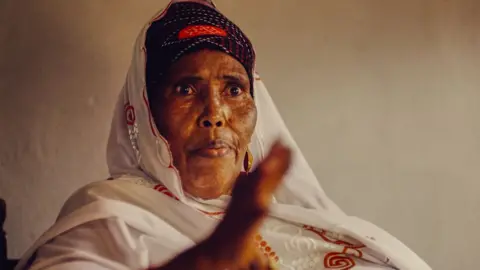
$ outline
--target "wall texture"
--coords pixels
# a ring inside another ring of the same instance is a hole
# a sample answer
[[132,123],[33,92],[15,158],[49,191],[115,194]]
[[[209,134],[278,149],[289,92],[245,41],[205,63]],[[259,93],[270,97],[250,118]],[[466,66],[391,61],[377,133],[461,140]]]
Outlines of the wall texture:
[[[350,214],[363,217],[390,231],[426,259],[435,270],[477,269],[477,247],[480,235],[480,76],[480,0],[333,1],[321,0],[286,1],[272,0],[217,0],[219,7],[245,29],[256,45],[259,57],[258,67],[289,127],[330,196]],[[114,103],[128,66],[133,42],[142,25],[158,9],[164,6],[166,1],[89,0],[75,1],[51,0],[0,0],[0,196],[8,201],[9,218],[7,225],[10,256],[18,256],[53,222],[62,203],[77,188],[89,182],[107,177],[105,162],[105,146]]]

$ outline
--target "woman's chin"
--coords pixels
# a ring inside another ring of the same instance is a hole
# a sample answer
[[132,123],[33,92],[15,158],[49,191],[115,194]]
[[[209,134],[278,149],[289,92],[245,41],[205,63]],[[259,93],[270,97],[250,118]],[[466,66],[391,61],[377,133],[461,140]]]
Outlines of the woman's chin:
[[196,155],[189,156],[185,165],[180,167],[184,169],[180,171],[181,180],[185,191],[193,196],[204,199],[214,199],[224,195],[229,194],[234,182],[240,172],[235,155],[228,154],[221,157],[215,157],[215,158]]
[[215,174],[209,173],[211,174],[199,175],[187,183],[184,181],[183,185],[186,192],[195,197],[206,200],[219,198],[221,196],[230,194],[231,188],[233,184],[233,179],[237,178],[230,175],[223,175]]
[[188,190],[186,190],[188,194],[189,194],[194,197],[204,200],[210,200],[217,199],[223,195],[226,195],[224,191],[222,190],[216,189],[215,187],[209,188],[210,187],[206,188],[196,188]]

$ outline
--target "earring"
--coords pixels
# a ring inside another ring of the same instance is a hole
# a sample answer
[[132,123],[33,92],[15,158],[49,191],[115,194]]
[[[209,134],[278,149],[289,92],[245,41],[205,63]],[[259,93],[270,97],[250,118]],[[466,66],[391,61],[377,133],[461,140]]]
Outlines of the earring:
[[244,169],[246,173],[249,173],[252,167],[253,163],[253,156],[249,150],[248,147],[247,149],[244,160]]

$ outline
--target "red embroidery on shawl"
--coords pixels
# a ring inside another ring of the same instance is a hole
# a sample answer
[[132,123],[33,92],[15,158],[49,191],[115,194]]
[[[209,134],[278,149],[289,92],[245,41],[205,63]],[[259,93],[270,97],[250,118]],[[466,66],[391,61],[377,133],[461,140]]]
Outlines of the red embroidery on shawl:
[[127,125],[134,125],[136,119],[134,107],[129,104],[131,103],[127,103],[126,105],[125,103],[125,112]]
[[225,214],[225,212],[209,212],[198,209],[199,211],[207,215],[212,216],[217,216]]
[[267,242],[260,234],[257,234],[255,237],[255,241],[258,249],[260,249],[260,251],[264,253],[264,255],[271,259],[272,259],[277,262],[278,262],[279,258],[276,253]]
[[168,196],[178,201],[180,200],[164,186],[160,184],[159,184],[155,186],[154,189],[162,193],[163,194]]
[[226,37],[227,36],[227,32],[225,30],[215,26],[209,25],[191,25],[183,29],[179,32],[178,37],[180,40],[197,37],[209,35]]
[[326,231],[322,229],[317,229],[311,226],[304,225],[303,228],[316,234],[322,238],[326,242],[342,246],[353,249],[358,249],[363,248],[366,246],[362,244],[353,244],[345,241],[339,240],[334,239],[327,235],[327,231]]
[[332,252],[327,254],[326,255],[324,259],[324,265],[327,269],[348,270],[353,268],[356,264],[354,260],[343,253]]
[[363,254],[360,249],[366,246],[360,243],[355,244],[340,240],[334,239],[327,235],[327,231],[321,229],[317,229],[311,226],[304,225],[303,228],[316,234],[320,237],[326,242],[344,247],[342,252],[331,252],[326,254],[324,260],[324,265],[327,269],[331,269],[348,270],[355,266],[355,261],[350,256],[355,256],[359,258],[363,258]]

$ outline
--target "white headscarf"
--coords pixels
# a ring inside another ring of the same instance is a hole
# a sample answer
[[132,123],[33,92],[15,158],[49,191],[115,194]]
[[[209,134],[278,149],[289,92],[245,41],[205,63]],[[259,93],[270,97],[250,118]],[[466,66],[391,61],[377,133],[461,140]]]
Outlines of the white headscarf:
[[[147,26],[137,39],[132,64],[116,107],[107,150],[107,159],[110,172],[113,178],[127,174],[141,176],[154,182],[158,182],[164,185],[183,202],[189,201],[183,192],[178,173],[172,165],[172,158],[167,142],[159,134],[153,122],[148,103],[145,82],[145,67],[146,58],[144,45]],[[254,85],[255,101],[258,112],[258,121],[249,148],[256,162],[264,158],[274,140],[281,137],[285,143],[293,149],[294,156],[292,169],[285,179],[285,183],[277,192],[275,197],[279,203],[299,205],[309,208],[340,212],[339,208],[326,196],[313,172],[300,151],[284,123],[265,86],[257,73]],[[133,117],[136,121],[126,121],[126,116]]]
[[[160,18],[165,12],[160,12],[144,28],[138,37],[134,49],[132,62],[124,85],[115,108],[107,150],[107,162],[113,181],[107,181],[87,187],[73,195],[64,206],[56,224],[42,236],[24,258],[17,269],[22,269],[38,248],[64,232],[90,221],[115,216],[127,220],[129,225],[149,235],[156,235],[161,231],[172,230],[159,224],[158,217],[187,238],[195,242],[213,229],[214,223],[195,209],[206,211],[223,210],[228,202],[228,196],[206,201],[193,198],[183,191],[178,172],[173,166],[172,159],[168,144],[155,127],[147,99],[145,76],[146,53],[145,46],[146,32],[151,22]],[[372,252],[388,259],[389,263],[399,269],[424,270],[431,269],[417,255],[388,233],[365,221],[345,215],[326,195],[310,167],[289,132],[260,77],[256,73],[254,86],[255,100],[258,113],[257,125],[249,147],[256,163],[264,158],[273,142],[279,138],[293,150],[293,160],[291,168],[284,181],[275,194],[270,216],[294,224],[302,224],[321,229],[353,239],[366,245]],[[153,187],[161,185],[181,202],[176,202],[170,198],[149,191],[139,190],[134,186],[121,184],[123,179],[135,179],[136,185]],[[198,0],[172,0],[169,5],[178,2],[198,2],[214,7],[212,3]],[[132,210],[130,206],[118,205],[118,201],[143,208],[142,210]],[[132,218],[140,212],[142,216],[142,221]],[[177,238],[171,243],[181,243]]]

